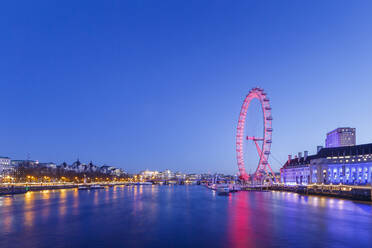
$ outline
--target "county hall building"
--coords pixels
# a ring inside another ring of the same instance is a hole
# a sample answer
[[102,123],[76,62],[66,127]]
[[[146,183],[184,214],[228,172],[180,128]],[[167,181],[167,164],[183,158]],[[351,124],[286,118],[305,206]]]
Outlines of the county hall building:
[[[367,185],[372,183],[372,144],[355,145],[355,129],[346,128],[342,128],[328,133],[333,135],[332,140],[342,140],[344,146],[335,146],[333,141],[332,145],[326,144],[328,148],[318,147],[317,154],[309,156],[307,152],[304,152],[304,156],[300,153],[292,159],[291,155],[281,170],[281,182],[287,185],[329,184]],[[335,133],[342,134],[341,138],[335,137]],[[347,134],[342,133],[342,129],[347,130]]]

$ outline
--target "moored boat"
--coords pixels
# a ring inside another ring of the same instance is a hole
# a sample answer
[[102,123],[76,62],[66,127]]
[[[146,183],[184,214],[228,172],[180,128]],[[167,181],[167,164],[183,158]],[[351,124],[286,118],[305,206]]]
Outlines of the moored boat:
[[88,186],[84,185],[79,185],[78,188],[78,190],[87,190],[90,188]]
[[212,185],[207,185],[208,188],[212,190],[217,190],[217,185],[215,184],[210,184]]
[[238,185],[233,184],[231,185],[230,186],[230,192],[236,192],[241,191],[241,187]]
[[102,186],[97,184],[96,185],[92,185],[91,184],[90,189],[101,189],[105,187]]
[[151,182],[138,182],[138,185],[153,185],[153,183]]
[[230,193],[230,189],[228,185],[218,185],[217,188],[217,193],[220,195],[228,195]]

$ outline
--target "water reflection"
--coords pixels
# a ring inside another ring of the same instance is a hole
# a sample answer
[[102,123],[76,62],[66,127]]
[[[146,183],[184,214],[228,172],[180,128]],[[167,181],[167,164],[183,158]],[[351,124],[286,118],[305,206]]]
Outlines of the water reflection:
[[229,247],[244,247],[251,248],[255,247],[255,242],[253,233],[252,229],[253,227],[253,223],[251,223],[251,218],[252,212],[248,205],[248,201],[247,194],[243,193],[244,194],[237,194],[237,197],[229,198],[228,213],[229,218],[228,219],[229,223],[228,228],[229,226]]
[[66,189],[62,189],[60,190],[59,199],[59,215],[62,219],[66,214],[67,208],[67,198],[66,200],[67,195],[67,191]]
[[133,186],[133,192],[134,200],[136,200],[137,196],[137,186]]
[[327,197],[323,196],[307,196],[289,192],[272,192],[272,193],[275,198],[276,199],[280,200],[284,200],[287,202],[289,202],[306,206],[311,206],[317,208],[322,207],[320,208],[335,209],[342,210],[345,208],[345,204],[349,204],[349,207],[353,206],[353,209],[355,205],[356,206],[353,201],[343,199]]
[[34,217],[34,213],[33,209],[34,205],[34,198],[35,194],[36,193],[28,191],[24,196],[24,225],[29,228],[33,226]]
[[48,219],[50,212],[50,199],[51,191],[49,190],[45,190],[40,192],[41,196],[41,199],[43,199],[43,206],[41,211],[43,212],[41,214],[45,220]]
[[97,190],[94,191],[94,195],[93,202],[95,206],[96,204],[96,207],[99,203],[99,201],[98,197],[99,191]]
[[133,212],[135,215],[143,210],[143,201],[141,200],[141,196],[143,193],[143,186],[141,185],[137,186],[134,186],[134,195],[133,208]]
[[109,202],[110,200],[110,192],[108,188],[106,188],[105,191],[105,202]]
[[78,189],[74,189],[73,196],[73,203],[72,207],[73,211],[73,214],[76,215],[79,213],[79,191]]
[[[1,226],[6,233],[8,233],[11,231],[12,227],[13,218],[11,212],[9,211],[5,211],[1,214],[1,218],[0,220]],[[6,197],[0,200],[1,203],[0,206],[2,206],[7,209],[8,209],[9,205],[10,207],[13,203],[13,198],[11,197]]]

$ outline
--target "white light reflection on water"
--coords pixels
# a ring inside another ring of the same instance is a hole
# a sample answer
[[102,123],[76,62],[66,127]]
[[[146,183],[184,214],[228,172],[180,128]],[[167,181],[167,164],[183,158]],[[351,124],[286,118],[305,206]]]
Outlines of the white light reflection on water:
[[66,214],[67,208],[67,191],[66,189],[62,189],[60,190],[59,199],[59,215],[62,219]]
[[34,201],[35,193],[30,191],[24,195],[24,226],[30,228],[33,226],[34,216],[35,214],[33,210],[34,205]]

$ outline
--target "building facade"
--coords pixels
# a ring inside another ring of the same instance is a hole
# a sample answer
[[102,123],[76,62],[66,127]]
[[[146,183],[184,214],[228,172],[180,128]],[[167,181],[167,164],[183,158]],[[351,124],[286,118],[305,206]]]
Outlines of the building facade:
[[281,182],[285,184],[286,185],[305,185],[309,184],[311,179],[310,174],[310,163],[314,156],[308,156],[308,152],[306,151],[305,150],[303,158],[301,153],[300,153],[293,159],[289,155],[287,163],[281,168],[280,173]]
[[11,159],[8,157],[0,157],[0,173],[3,174],[7,172],[11,169],[12,165],[11,167]]
[[325,142],[326,148],[340,147],[345,146],[355,146],[356,144],[356,129],[354,128],[346,127],[344,128],[338,128],[328,133],[327,134],[326,140]]
[[11,160],[11,165],[14,166],[29,166],[33,167],[34,166],[38,166],[39,162],[38,161],[28,160]]
[[364,144],[366,145],[349,146],[330,148],[323,148],[315,155],[307,157],[307,159],[301,158],[289,159],[281,170],[281,182],[287,185],[327,184],[365,185],[370,185],[372,181],[372,144]]
[[143,171],[141,171],[139,175],[140,175],[142,179],[153,179],[157,177],[158,177],[159,173],[158,171],[151,171],[147,169]]

